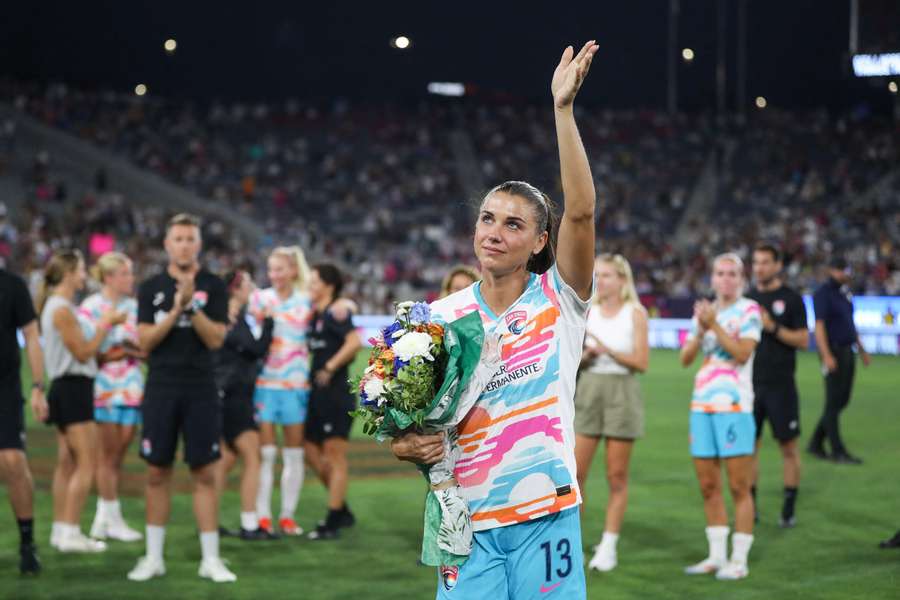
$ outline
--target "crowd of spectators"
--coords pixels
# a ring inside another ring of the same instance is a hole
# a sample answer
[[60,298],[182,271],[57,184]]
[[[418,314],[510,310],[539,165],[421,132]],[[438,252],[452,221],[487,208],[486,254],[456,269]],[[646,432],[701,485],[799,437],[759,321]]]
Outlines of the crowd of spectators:
[[[8,87],[2,94],[14,107],[49,125],[76,135],[178,184],[213,202],[235,207],[264,226],[266,234],[260,248],[250,248],[222,221],[208,224],[206,260],[215,268],[249,261],[260,270],[267,246],[299,243],[314,260],[335,260],[348,268],[353,280],[348,289],[367,312],[387,312],[394,300],[432,295],[450,264],[475,261],[471,250],[472,204],[486,188],[507,179],[528,179],[559,201],[558,162],[552,116],[544,107],[512,104],[427,102],[411,106],[370,104],[359,107],[339,100],[325,107],[289,100],[279,103],[213,103],[205,105],[107,93],[85,93],[57,85],[46,88]],[[781,241],[788,255],[788,280],[807,293],[821,277],[821,267],[832,252],[844,252],[856,268],[856,292],[900,295],[900,182],[875,195],[867,191],[898,166],[898,125],[863,113],[836,117],[823,112],[789,113],[768,109],[739,122],[645,110],[615,111],[582,109],[578,122],[591,162],[602,208],[598,222],[599,250],[621,252],[633,262],[639,292],[657,315],[681,313],[686,300],[708,293],[709,257],[732,248],[747,256],[757,239]],[[29,266],[40,264],[49,248],[70,242],[89,247],[93,235],[107,234],[143,264],[160,264],[160,230],[165,214],[154,207],[136,208],[121,194],[97,188],[75,202],[79,209],[51,223],[40,204],[59,200],[59,185],[35,180],[30,187],[19,251]],[[705,166],[715,165],[719,190],[709,213],[690,221],[686,236],[675,243],[675,233]],[[470,140],[465,158],[450,140],[459,131]],[[466,162],[477,166],[472,182],[462,165]],[[7,234],[0,224],[0,254]]]

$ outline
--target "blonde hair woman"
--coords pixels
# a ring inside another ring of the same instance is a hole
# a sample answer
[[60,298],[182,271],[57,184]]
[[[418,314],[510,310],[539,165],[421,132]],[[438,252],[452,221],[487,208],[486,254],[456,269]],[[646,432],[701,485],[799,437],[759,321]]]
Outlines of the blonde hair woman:
[[54,520],[51,544],[63,552],[100,552],[106,549],[105,543],[84,536],[80,528],[80,516],[95,476],[97,431],[94,422],[94,378],[97,373],[96,353],[112,329],[126,320],[126,314],[113,310],[103,313],[97,321],[96,332],[91,339],[87,339],[77,315],[73,297],[84,287],[87,275],[82,254],[75,249],[55,253],[45,269],[44,287],[40,294],[41,323],[47,375],[52,380],[48,396],[49,419],[58,429],[58,462],[53,476]]
[[575,453],[579,486],[583,491],[593,458],[602,439],[606,440],[606,474],[609,491],[603,537],[587,567],[601,571],[611,571],[617,564],[617,542],[627,504],[629,462],[634,441],[644,435],[644,407],[636,374],[647,371],[649,358],[647,313],[638,299],[629,262],[620,255],[603,254],[595,260],[595,296],[588,316],[582,363],[584,368],[577,385],[575,400]]
[[[749,575],[748,556],[753,540],[754,508],[751,493],[753,456],[755,447],[754,392],[752,382],[753,359],[756,347],[761,338],[762,322],[759,304],[743,296],[745,284],[743,262],[735,253],[726,253],[716,257],[713,262],[711,283],[715,294],[715,301],[701,300],[695,304],[693,327],[681,350],[681,363],[687,368],[701,351],[705,359],[695,377],[690,416],[690,447],[706,513],[709,553],[706,559],[685,569],[687,575],[716,573],[717,580],[733,580]],[[728,519],[722,492],[721,469],[724,462],[735,510],[732,558],[727,560]]]
[[124,254],[117,252],[107,252],[100,257],[92,270],[92,276],[101,283],[102,289],[84,300],[80,307],[80,315],[95,327],[103,314],[112,310],[126,314],[126,321],[112,329],[97,353],[99,368],[94,384],[94,417],[98,425],[100,441],[97,477],[98,496],[96,513],[90,532],[91,537],[102,539],[109,538],[127,542],[141,540],[142,534],[125,524],[118,498],[118,483],[122,462],[141,419],[140,407],[144,389],[144,378],[140,364],[145,355],[138,347],[137,326],[137,300],[133,297],[135,280],[131,260]]
[[310,278],[310,270],[302,250],[296,246],[274,248],[267,260],[268,276],[271,287],[255,291],[250,298],[248,312],[261,323],[267,313],[274,319],[273,339],[264,365],[257,379],[253,399],[259,421],[262,462],[257,507],[260,528],[273,532],[271,504],[276,456],[276,425],[282,426],[284,445],[282,456],[284,465],[281,478],[281,510],[278,527],[285,535],[302,535],[302,530],[294,519],[304,476],[304,461],[303,438],[310,388],[308,329],[314,310],[307,290]]
[[440,299],[462,290],[480,280],[481,277],[477,270],[469,266],[460,264],[453,266],[445,276],[442,282]]

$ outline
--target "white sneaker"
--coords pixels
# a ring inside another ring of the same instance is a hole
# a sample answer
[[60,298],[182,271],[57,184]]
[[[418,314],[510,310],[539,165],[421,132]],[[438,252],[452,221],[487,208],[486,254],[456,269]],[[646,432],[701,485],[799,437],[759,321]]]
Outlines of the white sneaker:
[[725,566],[725,563],[712,560],[711,558],[707,558],[696,564],[689,566],[684,569],[684,573],[690,575],[699,575],[716,573]]
[[617,565],[617,554],[615,550],[608,549],[601,545],[597,545],[595,548],[595,554],[588,564],[588,570],[593,569],[602,572],[608,572],[614,569]]
[[143,556],[138,559],[136,566],[128,573],[127,578],[132,581],[146,581],[154,577],[164,576],[166,572],[164,562],[160,559],[147,556]]
[[58,549],[61,536],[58,532],[51,534],[49,545],[50,544],[51,548]]
[[235,582],[237,579],[236,575],[227,568],[221,558],[216,557],[202,560],[198,572],[199,577],[210,579],[217,583]]
[[138,531],[131,528],[123,521],[108,521],[105,530],[105,535],[111,539],[126,542],[134,542],[143,539],[143,535]]
[[721,580],[736,580],[746,578],[749,574],[749,569],[747,564],[730,561],[723,567],[716,572],[716,579]]
[[89,533],[90,537],[96,539],[103,540],[107,537],[106,533],[107,523],[106,519],[102,518],[98,515],[96,515],[92,523]]
[[77,531],[76,533],[62,536],[57,545],[57,549],[61,552],[68,553],[97,553],[106,551],[106,544],[101,541],[92,539],[84,535],[81,531]]

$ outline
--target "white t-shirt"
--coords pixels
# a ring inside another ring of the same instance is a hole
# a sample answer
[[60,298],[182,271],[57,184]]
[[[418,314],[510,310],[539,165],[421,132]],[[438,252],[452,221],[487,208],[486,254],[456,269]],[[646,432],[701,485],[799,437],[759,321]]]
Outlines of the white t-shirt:
[[562,281],[555,266],[542,275],[532,275],[522,295],[501,315],[494,315],[480,295],[480,282],[431,304],[433,319],[438,322],[451,322],[476,310],[481,314],[486,333],[500,334],[502,365],[459,427],[461,454],[454,473],[472,510],[474,530],[479,531],[525,522],[577,506],[580,502],[574,455],[574,396],[576,375],[581,353],[589,301],[581,300],[572,288]]

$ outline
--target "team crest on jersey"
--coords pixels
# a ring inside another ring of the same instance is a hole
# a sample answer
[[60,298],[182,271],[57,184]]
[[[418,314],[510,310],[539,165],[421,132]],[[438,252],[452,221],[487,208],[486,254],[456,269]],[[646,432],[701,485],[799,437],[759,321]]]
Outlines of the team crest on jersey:
[[208,293],[203,290],[199,290],[194,293],[192,298],[193,302],[197,307],[202,308],[206,305],[208,298]]
[[454,588],[457,582],[459,569],[458,566],[441,566],[440,571],[443,584],[445,590],[450,591]]
[[150,440],[146,438],[144,438],[141,443],[141,448],[143,455],[148,456],[152,453],[152,446]]
[[158,306],[163,303],[164,299],[165,301],[165,296],[164,292],[157,292],[154,297],[152,302],[153,306]]
[[784,314],[786,306],[784,301],[779,299],[774,301],[772,307],[773,312],[776,316],[780,316]]
[[527,318],[527,312],[523,310],[519,310],[509,313],[505,318],[506,323],[510,332],[516,335],[521,334],[525,329]]

